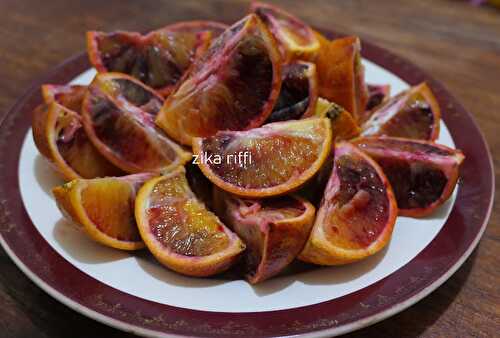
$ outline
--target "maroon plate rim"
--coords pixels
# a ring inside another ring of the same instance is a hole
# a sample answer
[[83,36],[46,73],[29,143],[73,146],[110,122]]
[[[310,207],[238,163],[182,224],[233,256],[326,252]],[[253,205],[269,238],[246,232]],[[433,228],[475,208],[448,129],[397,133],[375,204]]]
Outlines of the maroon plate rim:
[[[375,283],[351,294],[317,304],[284,310],[242,313],[214,312],[185,309],[145,300],[110,287],[82,272],[59,255],[43,238],[32,223],[24,207],[19,190],[18,169],[20,150],[26,134],[31,124],[31,110],[42,101],[39,88],[42,83],[66,83],[90,67],[86,53],[77,54],[36,81],[0,120],[0,243],[18,267],[41,288],[64,304],[89,317],[122,330],[150,336],[266,337],[299,335],[318,336],[334,336],[365,327],[397,313],[420,300],[439,286],[454,273],[470,254],[478,242],[487,225],[493,204],[495,180],[491,155],[486,142],[473,118],[441,84],[412,63],[364,40],[362,56],[395,74],[411,85],[426,81],[435,93],[442,110],[442,116],[458,149],[462,149],[466,157],[461,173],[461,178],[455,203],[445,224],[430,244],[408,263],[390,275]],[[324,33],[330,37],[340,35],[329,32]]]

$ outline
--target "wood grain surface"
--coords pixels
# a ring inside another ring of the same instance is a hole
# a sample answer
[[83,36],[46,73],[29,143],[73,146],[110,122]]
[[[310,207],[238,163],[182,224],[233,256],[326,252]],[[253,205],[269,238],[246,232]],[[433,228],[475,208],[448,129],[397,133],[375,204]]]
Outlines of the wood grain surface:
[[[476,118],[490,146],[494,159],[498,192],[500,163],[500,10],[492,7],[473,7],[466,1],[372,1],[340,1],[298,0],[294,1],[271,1],[298,15],[311,24],[358,35],[409,59],[443,82],[446,86]],[[84,34],[87,30],[111,30],[120,29],[144,31],[180,20],[205,19],[231,22],[242,16],[248,5],[247,1],[220,0],[216,1],[104,0],[73,1],[61,0],[40,1],[32,0],[1,0],[0,5],[0,115],[4,114],[35,78],[85,47]],[[467,261],[445,284],[422,301],[401,313],[373,326],[349,335],[349,337],[495,337],[500,331],[500,204],[496,203],[486,232],[478,247]],[[128,335],[93,321],[71,310],[50,297],[29,280],[13,263],[4,252],[0,250],[0,337],[128,337]]]

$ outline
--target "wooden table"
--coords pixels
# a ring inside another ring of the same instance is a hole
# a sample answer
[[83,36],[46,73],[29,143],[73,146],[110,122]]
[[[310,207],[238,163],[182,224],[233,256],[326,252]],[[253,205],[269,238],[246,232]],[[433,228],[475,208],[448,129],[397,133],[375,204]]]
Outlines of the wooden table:
[[[275,1],[316,26],[334,29],[358,35],[410,59],[445,84],[475,116],[489,143],[496,167],[497,183],[500,164],[500,10],[487,6],[478,8],[470,6],[466,1],[342,1]],[[0,110],[2,115],[37,77],[70,56],[85,48],[84,32],[91,29],[108,31],[118,29],[143,31],[180,20],[203,19],[234,21],[242,15],[248,5],[246,1],[196,1],[192,0],[172,1],[147,0],[140,1],[104,0],[71,1],[1,0],[0,5]],[[479,246],[462,267],[441,287],[419,303],[392,318],[348,336],[351,337],[494,337],[500,330],[500,204],[495,204],[489,226]],[[12,262],[2,250],[0,256],[0,337],[123,337],[127,335],[86,318],[54,300],[31,282]]]

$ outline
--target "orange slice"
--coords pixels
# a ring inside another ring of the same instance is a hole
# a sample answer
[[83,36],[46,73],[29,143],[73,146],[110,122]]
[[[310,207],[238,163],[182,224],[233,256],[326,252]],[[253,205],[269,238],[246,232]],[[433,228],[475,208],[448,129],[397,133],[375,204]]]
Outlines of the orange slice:
[[86,87],[80,86],[52,85],[43,85],[42,92],[46,103],[39,106],[33,111],[32,130],[35,144],[42,155],[50,161],[54,168],[64,179],[69,180],[80,178],[91,178],[118,175],[122,175],[122,171],[115,167],[101,155],[89,140],[83,128],[80,114],[81,104]]
[[112,177],[92,179],[78,179],[54,188],[53,192],[58,206],[65,217],[79,225],[94,241],[109,247],[125,250],[135,250],[145,247],[140,237],[134,217],[134,203],[136,192],[143,183],[154,175],[150,174],[137,174],[116,178]]
[[135,207],[135,213],[141,235],[146,245],[159,262],[173,270],[186,275],[195,276],[210,276],[221,272],[229,268],[238,258],[240,254],[245,248],[243,242],[220,221],[215,214],[207,210],[203,203],[198,200],[189,187],[185,174],[184,168],[179,168],[163,176],[151,179],[140,190],[137,197]]
[[367,89],[364,80],[364,68],[361,62],[361,44],[358,37],[347,37],[330,41],[326,40],[323,44],[316,60],[317,70],[319,77],[319,95],[324,98],[341,106],[351,113],[356,118],[365,111],[366,104],[368,97]]
[[42,96],[46,104],[50,104],[52,102],[56,102],[70,110],[80,114],[81,109],[81,105],[88,86],[78,85],[65,85],[45,84],[41,86]]
[[317,104],[315,112],[315,117],[328,117],[332,124],[332,132],[334,141],[348,140],[353,138],[359,136],[360,132],[360,128],[350,113],[340,106],[336,104],[322,98],[319,98]]
[[[151,87],[157,90],[163,95],[168,95],[189,67],[196,56],[198,48],[203,48],[204,40],[209,36],[216,37],[227,27],[221,23],[206,21],[192,21],[190,22],[182,22],[153,31],[145,35],[139,33],[119,31],[110,33],[91,31],[87,33],[87,48],[91,64],[100,72],[121,72],[131,75]],[[210,35],[202,34],[204,32],[210,32]]]
[[[388,84],[385,85],[367,84],[368,96],[368,100],[366,105],[366,109],[365,113],[376,108],[390,97],[390,92],[391,86]],[[364,119],[363,118],[362,122],[366,121],[369,117]]]
[[441,115],[439,105],[434,95],[430,89],[425,83],[421,83],[387,100],[374,111],[366,122],[361,126],[362,130],[361,136],[378,136],[382,135],[432,141],[436,140],[439,136]]
[[155,126],[154,119],[163,102],[162,98],[151,89],[130,76],[119,73],[100,73],[94,79],[90,85],[84,100],[82,109],[83,123],[88,136],[97,149],[111,162],[128,173],[153,172],[168,171],[184,164],[191,159],[191,154],[180,147]]
[[368,137],[354,140],[353,143],[375,160],[380,165],[387,176],[395,193],[400,215],[416,217],[422,217],[430,214],[449,199],[456,185],[459,175],[459,168],[464,159],[462,151],[425,141],[388,137]]
[[359,124],[364,124],[371,116],[377,108],[390,98],[390,85],[381,85],[367,84],[368,98],[366,106],[364,112],[358,114],[357,120]]
[[300,197],[292,196],[285,196],[258,200],[242,199],[226,193],[216,188],[214,192],[214,199],[216,206],[216,210],[222,219],[240,236],[247,246],[244,256],[245,271],[247,280],[252,284],[258,283],[277,275],[291,263],[303,248],[308,237],[314,220],[315,208],[308,202]]
[[321,205],[318,211],[313,229],[304,249],[299,256],[301,260],[321,265],[336,265],[349,263],[363,259],[381,250],[390,240],[398,211],[393,191],[381,168],[369,157],[353,145],[345,142],[336,144],[333,170],[325,191]]
[[301,190],[300,194],[317,206],[319,203],[333,168],[333,155],[334,142],[352,139],[360,135],[360,128],[350,113],[340,106],[325,99],[319,98],[316,105],[315,116],[320,117],[326,117],[330,119],[332,127],[333,142],[332,143],[332,151],[318,172]]
[[283,66],[282,84],[278,100],[273,110],[266,123],[282,121],[309,117],[313,116],[315,111],[318,95],[316,67],[313,63],[299,61]]
[[236,23],[211,43],[209,50],[194,62],[185,79],[167,99],[155,122],[172,138],[186,145],[191,145],[192,138],[211,136],[220,130],[247,130],[262,125],[271,113],[279,94],[281,83],[281,65],[279,53],[274,40],[266,28],[255,15],[250,15]]
[[274,196],[287,193],[298,188],[315,174],[320,168],[330,152],[332,135],[330,121],[326,118],[309,118],[311,119],[296,120],[272,123],[252,130],[239,132],[229,131],[219,132],[214,136],[206,138],[194,138],[193,143],[193,152],[198,156],[196,160],[205,176],[222,189],[241,196],[250,197],[263,197]]
[[296,60],[301,60],[314,61],[315,58],[320,48],[320,44],[313,30],[306,24],[296,17],[278,7],[260,2],[252,2],[250,11],[258,15],[261,20],[265,23],[276,39],[278,41],[283,60],[287,63]]

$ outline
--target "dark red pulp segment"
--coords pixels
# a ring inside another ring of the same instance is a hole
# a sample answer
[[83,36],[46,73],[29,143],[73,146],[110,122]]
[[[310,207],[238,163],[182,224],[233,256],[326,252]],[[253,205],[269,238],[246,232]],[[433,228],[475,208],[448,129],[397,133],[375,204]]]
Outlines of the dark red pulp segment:
[[154,116],[156,116],[158,112],[163,104],[163,101],[155,95],[150,91],[139,85],[127,79],[112,79],[113,83],[118,85],[120,87],[119,92],[119,99],[124,99],[130,103],[138,107],[141,107],[142,110]]
[[383,169],[389,180],[393,188],[397,203],[399,208],[404,209],[425,208],[439,199],[448,183],[448,179],[442,170],[429,163],[414,161],[408,161],[404,159],[388,158],[379,158],[373,157]]
[[[268,103],[269,97],[272,90],[273,76],[273,64],[266,51],[263,41],[252,39],[245,39],[238,47],[236,52],[237,56],[231,58],[229,63],[226,69],[221,69],[218,75],[225,79],[226,86],[231,89],[233,95],[233,103],[228,106],[221,104],[217,107],[223,111],[230,109],[239,113],[233,114],[226,113],[218,116],[224,116],[224,119],[216,122],[219,129],[239,130],[244,129],[249,125],[249,121],[253,120],[259,116],[262,110]],[[256,83],[254,79],[259,79],[260,81]]]
[[[140,163],[152,167],[156,161],[161,161],[158,157],[151,152],[151,143],[148,139],[147,130],[161,140],[162,138],[166,138],[159,129],[154,126],[153,116],[146,114],[141,114],[142,110],[130,107],[134,111],[129,111],[126,106],[119,106],[99,90],[94,88],[90,88],[93,94],[88,103],[89,105],[88,109],[95,133],[99,140],[109,148],[117,155],[126,157],[126,161],[133,163]],[[176,152],[170,147],[163,147],[162,151],[165,158],[172,160],[176,159]]]
[[373,85],[369,84],[367,85],[368,93],[368,101],[366,106],[366,110],[371,110],[376,107],[380,105],[388,95],[388,89],[389,91],[388,85]]
[[293,119],[299,119],[305,112],[309,104],[309,80],[305,72],[306,72],[308,67],[303,64],[290,64],[283,67],[282,85],[279,96],[272,113],[267,120],[267,123],[272,122],[283,121]]
[[[274,103],[281,79],[274,78],[280,73],[273,62],[269,44],[263,35],[261,28],[255,17],[248,16],[228,29],[216,39],[212,41],[208,51],[195,61],[187,75],[183,86],[179,87],[174,96],[181,101],[181,97],[204,97],[199,99],[193,99],[198,110],[207,111],[208,117],[200,122],[196,132],[198,136],[210,136],[221,130],[245,130],[261,126],[270,113],[271,107]],[[202,94],[210,93],[207,98]]]
[[386,111],[393,108],[393,104],[398,104],[397,99],[386,106],[381,107],[379,112],[376,111],[363,127],[363,136],[378,135],[385,135],[395,137],[403,137],[413,139],[430,140],[434,130],[434,115],[430,106],[426,101],[418,99],[410,99],[400,110],[397,114],[396,114],[379,129],[370,131],[370,127],[377,124],[380,119],[384,117]]
[[[323,203],[334,204],[338,210],[338,217],[344,224],[350,226],[349,231],[352,237],[353,241],[365,247],[371,244],[377,238],[383,230],[389,216],[389,202],[387,198],[387,187],[371,164],[356,156],[346,155],[342,155],[334,160],[334,173],[338,178],[338,186],[336,192],[332,195],[329,190],[335,188],[329,182]],[[334,233],[338,231],[336,224],[330,224],[330,228]]]
[[[154,88],[159,88],[176,84],[190,64],[179,64],[174,58],[168,50],[157,45],[140,35],[132,33],[118,32],[120,33],[111,33],[104,36],[99,36],[97,40],[99,50],[102,51],[102,59],[104,65],[108,71],[115,71],[129,74],[150,86]],[[191,53],[194,57],[194,48]]]

